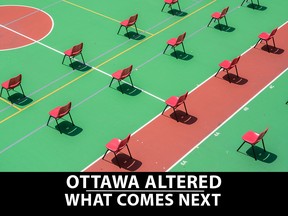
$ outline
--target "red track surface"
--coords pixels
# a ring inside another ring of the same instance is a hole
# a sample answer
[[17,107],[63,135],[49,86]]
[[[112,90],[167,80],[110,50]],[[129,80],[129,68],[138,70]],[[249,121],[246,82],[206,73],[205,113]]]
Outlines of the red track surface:
[[0,24],[4,26],[28,37],[33,40],[26,38],[3,27],[0,28],[1,41],[0,46],[0,50],[12,49],[28,45],[34,43],[34,40],[38,41],[44,38],[48,34],[49,34],[53,26],[53,22],[50,16],[45,13],[34,8],[21,6],[0,6]]
[[[213,77],[188,95],[186,103],[189,115],[189,117],[183,115],[181,122],[177,122],[173,117],[173,110],[169,109],[131,137],[129,144],[133,159],[129,158],[127,148],[118,154],[118,158],[122,166],[121,170],[117,165],[117,163],[112,152],[106,155],[105,160],[100,159],[84,171],[89,172],[124,172],[128,171],[143,172],[164,172],[195,146],[248,101],[272,81],[276,77],[288,67],[288,45],[287,41],[288,35],[288,23],[279,29],[275,37],[276,49],[273,47],[273,52],[268,53],[264,42],[251,49],[242,56],[238,64],[239,78],[233,75],[233,82],[229,83],[226,76],[226,72],[222,71],[218,73],[217,77]],[[184,107],[180,106],[177,114],[184,114]],[[218,65],[216,65],[214,70],[218,70]],[[271,46],[273,41],[268,41]],[[233,68],[230,74],[235,72]],[[216,71],[211,71],[211,73],[216,73]]]

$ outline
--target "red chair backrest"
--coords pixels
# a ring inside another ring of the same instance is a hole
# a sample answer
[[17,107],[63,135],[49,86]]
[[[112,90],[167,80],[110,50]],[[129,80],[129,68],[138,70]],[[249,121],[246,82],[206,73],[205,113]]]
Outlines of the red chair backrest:
[[276,33],[278,29],[278,27],[274,29],[273,29],[271,33],[270,34],[269,38],[275,37],[274,36]]
[[75,56],[81,53],[83,48],[83,42],[79,44],[78,44],[74,46],[73,45],[72,51],[72,55]]
[[130,139],[131,135],[132,134],[128,134],[128,136],[122,140],[121,141],[119,144],[117,151],[117,152],[123,149],[128,143]]
[[136,20],[137,22],[138,14],[136,14],[134,15],[129,18],[128,25],[130,26],[134,24],[135,24]]
[[258,138],[257,141],[258,143],[262,138],[263,140],[263,138],[267,132],[268,130],[268,128],[267,128],[262,132],[260,133]]
[[234,58],[231,63],[231,67],[234,67],[239,61],[241,56],[237,56],[239,57]]
[[14,88],[21,84],[22,76],[20,73],[18,76],[17,74],[17,76],[10,79],[9,81],[8,88]]
[[121,79],[123,79],[129,76],[131,73],[133,66],[134,65],[130,65],[130,66],[122,70],[121,77]]
[[179,35],[177,39],[176,44],[177,45],[181,44],[184,40],[186,35],[186,32],[182,33],[184,34]]
[[185,102],[186,99],[188,95],[188,90],[185,94],[181,95],[178,99],[177,105],[175,106],[178,106],[182,104],[184,102]]
[[222,17],[226,16],[227,13],[229,9],[229,5],[228,7],[224,8],[221,13],[221,17],[220,15],[221,19]]
[[72,103],[70,102],[69,101],[66,105],[62,106],[59,110],[58,116],[61,117],[62,117],[69,113],[70,112]]

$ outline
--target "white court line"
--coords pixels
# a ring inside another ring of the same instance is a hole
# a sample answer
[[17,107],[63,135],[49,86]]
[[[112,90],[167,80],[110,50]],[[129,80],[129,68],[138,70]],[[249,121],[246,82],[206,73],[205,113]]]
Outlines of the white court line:
[[[210,136],[228,121],[235,115],[246,105],[250,102],[268,86],[281,76],[288,68],[287,68],[283,71],[282,71],[280,75],[279,75],[274,79],[267,85],[257,94],[253,97],[246,103],[233,114],[228,118],[220,125],[216,128],[201,141],[188,152],[164,172],[167,172],[173,168],[175,166],[189,154],[197,147],[206,140]],[[132,133],[131,136],[132,136],[149,124],[157,118],[162,115],[162,112],[156,116],[145,124]],[[190,91],[188,95],[197,89],[204,84],[213,77],[214,77],[214,74],[213,74],[205,80],[200,84]],[[95,163],[100,160],[103,156],[103,155],[97,159],[84,168],[81,172],[85,171],[86,170]],[[242,55],[243,55],[253,48],[255,46],[253,45],[241,54]],[[281,28],[288,22],[288,21],[285,22],[285,23],[278,27]],[[203,28],[203,26],[200,30],[199,30],[195,32],[200,32]],[[154,57],[150,59],[152,60],[156,57]],[[156,55],[156,56],[157,57],[159,54]],[[193,34],[192,32],[191,36]]]

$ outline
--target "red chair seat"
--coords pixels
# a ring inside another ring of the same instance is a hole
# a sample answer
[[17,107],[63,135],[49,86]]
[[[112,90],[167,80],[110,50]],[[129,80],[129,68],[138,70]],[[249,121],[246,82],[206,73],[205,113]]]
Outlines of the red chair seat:
[[231,65],[231,61],[227,60],[222,61],[219,65],[221,67],[225,69],[228,69]]
[[170,97],[165,101],[166,105],[162,112],[162,115],[168,106],[169,106],[174,109],[173,110],[177,121],[178,123],[179,121],[176,113],[176,109],[181,105],[184,104],[185,109],[186,113],[186,115],[188,114],[186,106],[185,101],[186,100],[188,95],[188,90],[186,93],[178,97],[179,96],[172,96]]
[[219,12],[215,12],[210,16],[215,19],[219,19],[221,17],[221,13]]
[[262,32],[261,35],[260,33],[258,37],[262,39],[263,40],[268,40],[270,36],[270,34],[266,32]]
[[172,38],[168,40],[167,43],[168,44],[172,46],[175,46],[177,41],[177,38]]
[[243,140],[253,145],[254,145],[260,141],[258,140],[259,134],[253,131],[249,131],[245,133],[242,137]]
[[172,96],[166,100],[165,103],[168,105],[172,107],[175,107],[175,109],[178,102],[179,98],[180,97],[174,96]]
[[127,147],[130,157],[132,160],[132,156],[128,145],[129,139],[130,141],[131,134],[127,134],[129,135],[126,138],[122,139],[114,138],[107,143],[106,145],[106,149],[107,149],[105,153],[102,158],[103,159],[104,159],[108,151],[109,151],[113,152],[116,159],[119,167],[121,168],[120,164],[117,157],[117,153],[119,152],[126,147]]
[[109,142],[106,144],[106,148],[116,153],[120,150],[118,148],[121,141],[120,139],[116,138],[113,139]]

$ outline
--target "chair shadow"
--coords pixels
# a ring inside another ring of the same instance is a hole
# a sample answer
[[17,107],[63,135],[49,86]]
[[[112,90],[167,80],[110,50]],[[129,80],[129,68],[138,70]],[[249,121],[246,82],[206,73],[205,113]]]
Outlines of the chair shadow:
[[[244,78],[239,76],[237,78],[237,75],[230,73],[229,74],[229,75],[231,83],[233,83],[239,85],[243,85],[247,83],[248,81],[248,80]],[[222,78],[228,82],[229,82],[229,79],[227,74],[225,74]]]
[[262,11],[266,10],[268,8],[266,6],[262,6],[257,4],[252,5],[254,4],[251,3],[247,5],[248,8],[257,10]]
[[170,114],[170,118],[175,119],[173,120],[177,121],[175,114],[177,115],[179,122],[183,123],[184,124],[191,125],[193,124],[198,120],[197,117],[190,115],[188,111],[188,114],[185,114],[187,113],[181,110],[176,110],[174,114],[174,112]]
[[267,45],[266,44],[264,45],[260,48],[264,51],[268,52],[268,47],[270,52],[271,53],[276,54],[280,55],[280,54],[284,53],[284,50],[280,48],[275,47],[270,45],[269,44],[267,48]]
[[22,93],[17,92],[15,93],[12,95],[11,94],[9,98],[8,96],[8,100],[12,102],[10,103],[16,104],[20,106],[26,106],[26,105],[31,103],[33,101],[32,99],[28,97],[23,95]]
[[121,92],[121,88],[122,88],[123,92],[123,94],[126,94],[131,96],[135,96],[141,93],[142,91],[134,87],[133,86],[126,83],[122,83],[120,84],[121,86],[120,88],[119,84],[116,89],[120,92]]
[[133,159],[133,154],[131,159],[129,155],[130,154],[126,154],[121,152],[117,154],[118,162],[119,160],[119,166],[116,157],[114,157],[111,161],[107,160],[104,157],[103,161],[104,160],[113,164],[118,167],[121,166],[121,169],[124,169],[130,171],[135,171],[141,167],[142,164],[143,163],[138,160],[134,158]]
[[214,28],[218,30],[227,32],[231,32],[235,31],[235,28],[231,26],[227,26],[223,24],[220,23],[220,24],[215,25]]
[[146,36],[142,34],[137,34],[136,32],[132,31],[129,32],[124,34],[125,37],[129,38],[130,36],[130,39],[137,40],[141,40],[145,38]]
[[69,65],[70,67],[75,69],[75,70],[84,72],[90,70],[91,68],[91,67],[86,65],[83,63],[78,61],[74,61],[74,63],[73,61],[71,65],[71,62]]
[[182,51],[177,50],[175,51],[174,51],[170,54],[171,56],[176,58],[179,59],[187,61],[192,59],[194,56],[190,54],[186,53],[185,53]]
[[166,13],[168,13],[175,16],[183,17],[187,15],[187,12],[181,11],[177,9],[174,9],[170,10]]
[[[265,152],[263,148],[256,146],[254,146],[254,148],[257,160],[262,161],[260,162],[270,163],[274,162],[277,158],[277,155],[276,155],[272,153],[267,151]],[[246,155],[247,155],[253,158],[254,160],[254,155],[253,151],[252,146],[246,151]]]
[[[65,134],[71,136],[75,136],[79,134],[83,131],[83,129],[75,125],[73,126],[71,122],[66,120],[65,120],[61,122],[60,121],[59,126],[57,125],[56,124],[55,129],[59,131],[59,133],[61,128],[62,135],[63,134]],[[60,126],[60,129],[59,128]]]

